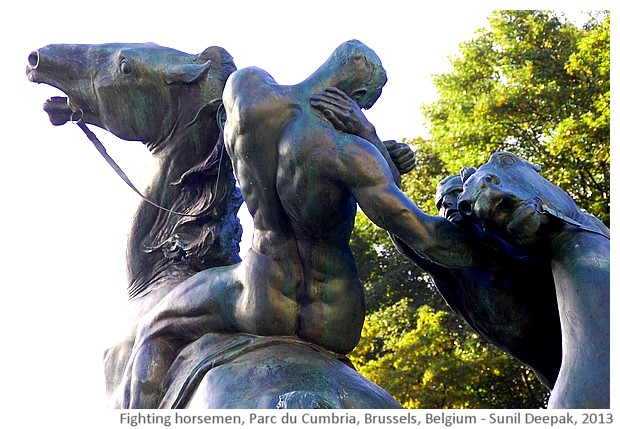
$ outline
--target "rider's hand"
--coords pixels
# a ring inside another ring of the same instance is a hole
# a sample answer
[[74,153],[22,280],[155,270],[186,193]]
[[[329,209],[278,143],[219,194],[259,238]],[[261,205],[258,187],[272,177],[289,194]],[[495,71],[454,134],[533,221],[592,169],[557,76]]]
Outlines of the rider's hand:
[[403,142],[397,142],[393,140],[383,142],[388,151],[392,160],[401,174],[405,174],[413,170],[416,161],[415,154],[409,145]]

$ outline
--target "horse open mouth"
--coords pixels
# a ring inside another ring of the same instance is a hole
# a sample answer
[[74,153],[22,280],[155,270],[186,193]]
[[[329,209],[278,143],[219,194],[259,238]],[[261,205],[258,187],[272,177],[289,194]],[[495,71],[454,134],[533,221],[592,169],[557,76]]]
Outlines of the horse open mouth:
[[74,97],[68,97],[65,80],[69,79],[63,71],[56,70],[54,60],[38,51],[32,51],[28,57],[28,63],[26,67],[26,74],[29,81],[35,83],[48,85],[60,91],[64,95],[58,96],[52,96],[44,103],[43,108],[48,115],[51,123],[54,125],[62,125],[70,121],[77,122],[84,118],[85,112],[91,120],[94,118],[94,113],[87,100],[78,100]]
[[46,101],[43,106],[44,111],[48,114],[50,121],[53,125],[62,125],[69,121],[77,121],[81,119],[81,115],[74,111],[69,104],[67,97],[55,96]]
[[462,217],[460,211],[456,209],[448,209],[446,212],[446,219],[453,223],[458,221],[462,219]]
[[498,207],[504,203],[504,198],[497,195],[490,196],[486,195],[480,195],[477,199],[473,201],[473,204],[465,201],[459,203],[459,209],[463,209],[463,206],[467,206],[467,203],[471,204],[469,208],[469,212],[475,215],[479,219],[484,221],[492,219]]

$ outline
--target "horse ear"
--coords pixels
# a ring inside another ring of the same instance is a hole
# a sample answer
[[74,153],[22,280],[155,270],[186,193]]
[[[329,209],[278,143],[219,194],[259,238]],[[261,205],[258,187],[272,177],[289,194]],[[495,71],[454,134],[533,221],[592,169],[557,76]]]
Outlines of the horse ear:
[[470,176],[474,174],[476,172],[476,168],[473,167],[463,166],[460,171],[460,177],[463,184],[468,180]]
[[511,165],[516,163],[519,159],[517,156],[510,152],[498,152],[498,155],[500,166]]
[[520,162],[524,163],[533,169],[540,174],[541,169],[540,165],[532,163],[528,161],[518,157],[518,156],[510,152],[504,151],[494,153],[489,160],[498,159],[500,166],[511,165]]
[[213,77],[219,78],[224,82],[226,81],[229,75],[237,69],[235,64],[233,58],[226,49],[216,46],[210,46],[201,53],[196,56],[195,62],[203,62],[209,60],[213,61],[212,67],[216,70],[216,75]]
[[186,64],[166,66],[164,71],[165,79],[167,84],[183,83],[190,84],[195,82],[208,73],[211,65],[211,60],[205,61],[207,62],[196,64]]

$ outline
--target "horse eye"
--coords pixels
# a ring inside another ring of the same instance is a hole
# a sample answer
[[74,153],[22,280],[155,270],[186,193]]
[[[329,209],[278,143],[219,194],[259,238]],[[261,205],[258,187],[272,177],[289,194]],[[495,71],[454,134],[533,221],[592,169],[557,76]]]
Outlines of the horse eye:
[[131,73],[132,71],[132,69],[130,63],[125,59],[123,59],[120,64],[120,70],[122,73],[127,75]]

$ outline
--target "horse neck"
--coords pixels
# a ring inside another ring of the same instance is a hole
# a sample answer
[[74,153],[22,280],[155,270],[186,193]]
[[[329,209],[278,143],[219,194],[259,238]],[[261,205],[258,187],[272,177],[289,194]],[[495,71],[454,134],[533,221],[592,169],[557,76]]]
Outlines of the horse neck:
[[550,241],[551,265],[555,284],[560,316],[562,323],[563,336],[566,341],[578,337],[584,339],[590,338],[592,343],[598,329],[605,329],[605,324],[609,324],[609,264],[609,239],[602,235],[571,226],[564,226],[556,233],[552,235]]
[[[156,207],[143,199],[138,206],[128,239],[127,258],[127,269],[130,298],[154,287],[164,288],[169,284],[177,284],[195,273],[190,268],[183,264],[176,263],[165,256],[162,251],[149,251],[156,247],[170,235],[179,216]],[[150,184],[144,192],[146,198],[163,207],[173,209],[174,203],[181,191],[180,186],[173,185],[185,172],[207,156],[211,148],[208,144],[201,144],[197,130],[193,129],[174,134],[157,145],[157,149],[151,151],[155,159],[155,167]]]

